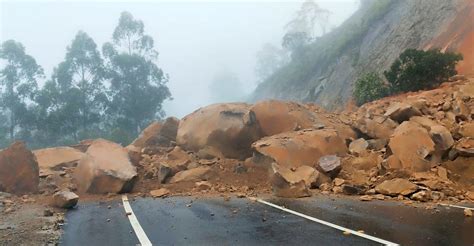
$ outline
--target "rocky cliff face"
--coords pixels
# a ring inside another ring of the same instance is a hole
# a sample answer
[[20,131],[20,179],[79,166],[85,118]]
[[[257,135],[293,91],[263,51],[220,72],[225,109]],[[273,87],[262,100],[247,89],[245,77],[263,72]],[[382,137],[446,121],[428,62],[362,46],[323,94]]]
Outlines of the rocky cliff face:
[[474,25],[472,21],[474,5],[470,0],[404,0],[388,1],[368,1],[349,19],[342,25],[331,33],[321,38],[312,44],[309,52],[310,56],[301,61],[294,61],[286,68],[279,71],[256,89],[252,100],[271,98],[309,102],[315,102],[328,109],[336,109],[344,107],[351,99],[353,84],[360,75],[369,71],[381,72],[389,68],[390,64],[407,48],[413,48],[424,49],[438,47],[447,50],[463,52],[466,60],[460,65],[460,72],[474,72],[472,61],[472,45],[474,41]]

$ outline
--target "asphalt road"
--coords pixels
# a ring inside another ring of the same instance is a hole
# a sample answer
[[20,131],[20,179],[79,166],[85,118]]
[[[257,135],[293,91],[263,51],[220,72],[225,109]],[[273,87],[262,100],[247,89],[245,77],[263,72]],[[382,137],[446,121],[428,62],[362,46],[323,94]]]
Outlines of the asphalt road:
[[[135,214],[148,237],[154,245],[379,245],[375,242],[353,235],[346,236],[340,231],[247,199],[234,198],[227,202],[220,198],[197,199],[189,197],[163,199],[140,198],[130,202]],[[386,201],[366,202],[343,198],[333,200],[325,196],[321,196],[305,199],[266,199],[269,201],[299,212],[354,230],[362,230],[367,234],[404,245],[474,245],[474,218],[464,217],[462,209],[440,207],[438,211],[404,206],[399,203]],[[124,211],[121,200],[105,203],[83,203],[67,214],[61,245],[135,245],[139,242]]]

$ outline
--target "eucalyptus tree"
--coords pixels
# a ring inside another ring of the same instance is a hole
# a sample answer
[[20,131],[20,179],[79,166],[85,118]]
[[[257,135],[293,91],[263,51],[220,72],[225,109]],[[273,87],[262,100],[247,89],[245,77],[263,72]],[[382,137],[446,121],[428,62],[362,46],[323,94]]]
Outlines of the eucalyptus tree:
[[55,70],[48,88],[49,92],[53,91],[53,86],[57,92],[54,96],[58,97],[55,103],[49,106],[57,105],[54,111],[62,120],[63,124],[62,128],[65,132],[72,135],[77,141],[81,132],[84,135],[98,127],[103,117],[107,104],[106,88],[104,84],[104,68],[102,58],[95,42],[86,32],[79,31],[76,35],[71,44],[67,49],[64,61],[59,64]]
[[43,69],[39,66],[34,58],[25,52],[25,47],[20,43],[13,40],[8,40],[3,42],[0,48],[0,57],[2,66],[0,70],[0,106],[8,118],[8,132],[10,140],[15,139],[15,134],[21,126],[27,126],[32,124],[31,119],[31,111],[28,110],[28,106],[34,99],[37,89],[37,81],[44,76]]
[[103,54],[105,58],[106,64],[107,77],[110,82],[110,95],[111,101],[109,111],[113,118],[115,125],[126,131],[132,136],[137,134],[153,120],[163,116],[162,103],[167,99],[171,98],[170,92],[166,84],[168,81],[168,76],[158,67],[157,63],[158,53],[154,47],[154,41],[152,37],[145,34],[144,29],[144,23],[140,20],[136,20],[129,12],[122,12],[118,24],[113,33],[112,41],[103,45]]

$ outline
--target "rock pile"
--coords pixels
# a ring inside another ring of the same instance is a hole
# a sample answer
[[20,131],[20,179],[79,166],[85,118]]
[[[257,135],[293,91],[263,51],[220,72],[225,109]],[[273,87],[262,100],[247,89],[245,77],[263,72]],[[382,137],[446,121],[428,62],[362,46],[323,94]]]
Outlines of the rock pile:
[[[253,105],[241,103],[216,104],[201,108],[180,120],[172,117],[162,122],[155,122],[145,129],[133,143],[126,147],[101,139],[84,141],[74,147],[61,147],[37,150],[32,153],[21,143],[15,143],[9,148],[0,151],[0,189],[14,194],[38,191],[38,177],[41,177],[40,191],[66,201],[71,197],[59,192],[95,193],[104,194],[109,193],[138,192],[156,197],[161,197],[176,194],[235,192],[239,197],[250,196],[260,192],[272,191],[274,195],[284,197],[301,197],[310,196],[315,192],[361,195],[361,200],[408,199],[424,202],[448,200],[453,201],[472,200],[474,188],[474,124],[472,120],[474,109],[474,80],[463,80],[443,84],[439,89],[396,96],[372,102],[362,106],[355,112],[328,113],[315,105],[271,100],[259,102]],[[12,174],[25,175],[22,179],[12,178]]]

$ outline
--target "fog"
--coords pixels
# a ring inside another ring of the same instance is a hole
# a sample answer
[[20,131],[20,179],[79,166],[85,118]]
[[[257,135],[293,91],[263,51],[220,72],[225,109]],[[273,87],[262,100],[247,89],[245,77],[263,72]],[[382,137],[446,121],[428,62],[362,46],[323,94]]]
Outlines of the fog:
[[[221,71],[230,71],[236,75],[241,83],[243,93],[249,94],[256,86],[256,77],[254,73],[255,61],[255,54],[263,44],[269,42],[279,46],[284,32],[285,25],[301,5],[301,1],[274,2],[270,1],[224,1],[214,2],[192,1],[157,1],[101,2],[57,1],[51,2],[2,1],[1,6],[0,42],[11,39],[21,42],[26,48],[26,52],[32,55],[45,70],[46,77],[50,76],[55,66],[64,59],[66,48],[79,30],[87,32],[101,48],[104,42],[109,41],[122,11],[129,11],[135,18],[143,21],[145,25],[145,33],[153,37],[159,54],[158,64],[170,77],[168,84],[174,100],[166,101],[164,107],[166,114],[181,117],[200,107],[213,102],[213,97],[208,88],[214,76]],[[358,0],[328,0],[316,2],[322,7],[331,11],[330,26],[337,26],[352,14],[358,8]]]

